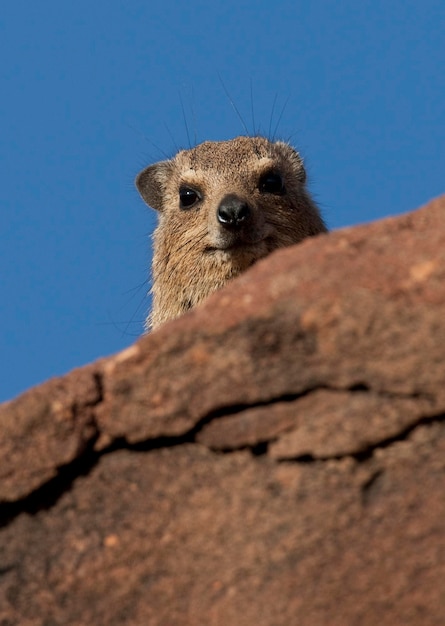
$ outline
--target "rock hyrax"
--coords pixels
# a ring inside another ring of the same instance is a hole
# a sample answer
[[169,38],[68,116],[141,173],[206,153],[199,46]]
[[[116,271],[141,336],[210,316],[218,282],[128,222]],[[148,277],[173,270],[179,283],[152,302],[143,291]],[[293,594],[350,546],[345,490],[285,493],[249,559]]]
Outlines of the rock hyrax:
[[156,327],[195,306],[228,281],[276,249],[296,243],[307,237],[326,231],[326,227],[315,204],[306,189],[306,175],[300,155],[288,144],[280,141],[272,142],[263,137],[248,137],[242,136],[228,141],[203,143],[189,150],[180,151],[174,158],[149,166],[137,176],[136,185],[145,202],[151,207],[159,211],[159,222],[154,234],[154,249],[152,273],[153,308],[146,327]]

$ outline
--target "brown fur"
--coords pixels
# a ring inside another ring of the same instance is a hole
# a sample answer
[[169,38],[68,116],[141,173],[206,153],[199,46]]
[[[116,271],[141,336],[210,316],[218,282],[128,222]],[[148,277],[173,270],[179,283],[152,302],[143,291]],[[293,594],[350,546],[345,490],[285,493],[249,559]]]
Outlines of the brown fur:
[[[195,306],[228,281],[276,249],[300,242],[304,238],[326,231],[326,227],[305,186],[306,176],[302,161],[298,153],[285,142],[271,142],[262,137],[238,137],[229,141],[203,143],[192,149],[181,151],[172,159],[149,166],[138,175],[136,182],[139,191],[148,205],[159,211],[159,222],[154,234],[153,279],[153,310],[147,321],[147,327],[156,327]],[[242,206],[249,216],[230,228],[221,223],[219,206]],[[285,186],[280,194],[264,191],[263,177],[270,172],[279,176]],[[181,208],[179,190],[185,188],[195,190],[200,195],[193,206]]]

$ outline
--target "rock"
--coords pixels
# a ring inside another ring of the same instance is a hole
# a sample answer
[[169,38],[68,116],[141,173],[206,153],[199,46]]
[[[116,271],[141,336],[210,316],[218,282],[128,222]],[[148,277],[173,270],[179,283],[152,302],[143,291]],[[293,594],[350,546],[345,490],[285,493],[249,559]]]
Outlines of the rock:
[[93,367],[89,366],[72,372],[69,376],[52,380],[25,393],[13,401],[0,405],[0,501],[15,501],[28,495],[56,476],[59,468],[76,460],[97,437],[97,429],[95,424],[94,409],[101,400],[100,378]]
[[445,612],[445,314],[445,196],[414,213],[324,235],[276,253],[208,299],[204,305],[144,338],[123,352],[41,385],[0,407],[0,619],[1,625],[97,624],[242,626],[443,624]]

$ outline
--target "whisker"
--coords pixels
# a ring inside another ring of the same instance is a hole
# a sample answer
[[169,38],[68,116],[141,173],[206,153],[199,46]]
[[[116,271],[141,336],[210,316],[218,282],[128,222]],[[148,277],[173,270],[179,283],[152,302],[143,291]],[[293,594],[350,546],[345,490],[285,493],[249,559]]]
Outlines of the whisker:
[[252,78],[250,78],[250,96],[251,112],[253,131],[253,133],[254,137],[257,133],[256,132],[255,117],[254,112],[253,95],[253,91]]
[[182,113],[186,131],[189,148],[190,150],[192,147],[187,120],[185,112],[184,103],[180,91],[179,93],[179,98],[180,100]]
[[[164,125],[172,141],[173,145],[175,149],[175,152],[179,152],[180,150],[180,148],[177,143],[169,127],[165,121],[164,124]],[[166,154],[167,158],[171,158],[167,155]]]
[[146,279],[141,283],[123,292],[123,295],[133,294],[132,295],[129,301],[145,286],[148,285],[149,281],[150,280]]
[[284,113],[290,98],[290,96],[289,95],[286,99],[284,104],[282,108],[275,127],[273,135],[273,139],[275,142],[275,136]]
[[194,130],[194,145],[196,146],[198,142],[197,141],[197,128],[195,112],[194,90],[193,85],[192,84],[191,91],[192,115],[193,126]]
[[169,155],[163,150],[155,143],[144,133],[135,128],[132,124],[128,123],[127,122],[127,127],[137,134],[140,135],[149,143],[161,154],[166,158],[169,158]]
[[274,113],[277,100],[277,94],[276,92],[274,98],[273,102],[272,107],[269,124],[268,133],[268,138],[272,140],[273,139],[271,136],[271,130]]
[[247,136],[250,136],[250,134],[246,124],[238,109],[235,104],[228,91],[220,74],[218,72],[218,76],[224,91],[231,105],[238,117],[245,131]]
[[143,304],[146,301],[147,297],[145,293],[143,297],[144,298],[141,298],[137,307],[135,311],[128,321],[126,325],[124,330],[124,334],[131,334],[127,332],[131,324],[135,323],[136,319],[136,315],[140,310]]

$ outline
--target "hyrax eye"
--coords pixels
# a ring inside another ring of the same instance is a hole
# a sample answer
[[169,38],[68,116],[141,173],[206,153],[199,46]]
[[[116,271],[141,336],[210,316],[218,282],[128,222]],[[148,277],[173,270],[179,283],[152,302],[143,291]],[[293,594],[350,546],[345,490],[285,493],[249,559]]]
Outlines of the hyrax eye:
[[268,193],[276,195],[282,195],[285,193],[285,189],[283,180],[280,174],[275,172],[269,172],[261,176],[258,187],[262,193]]
[[189,187],[181,187],[179,191],[180,203],[180,209],[188,209],[193,207],[200,199],[200,194],[195,190]]

